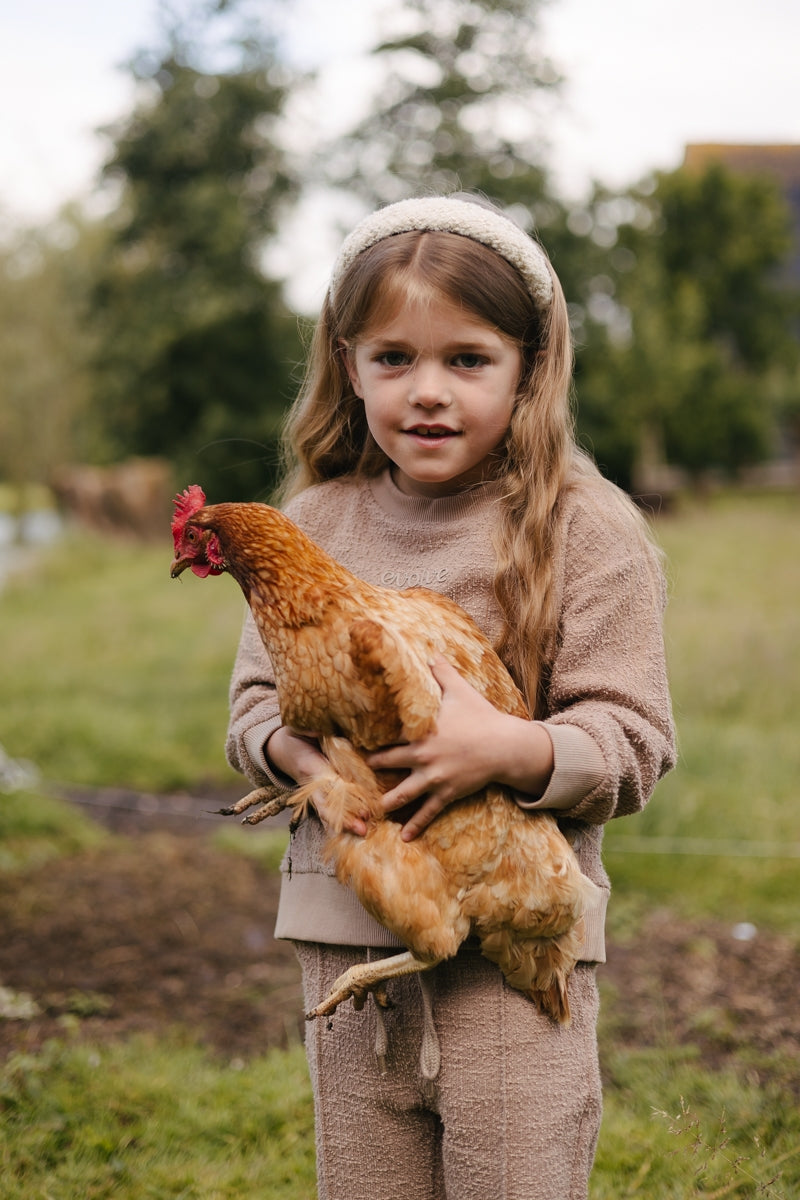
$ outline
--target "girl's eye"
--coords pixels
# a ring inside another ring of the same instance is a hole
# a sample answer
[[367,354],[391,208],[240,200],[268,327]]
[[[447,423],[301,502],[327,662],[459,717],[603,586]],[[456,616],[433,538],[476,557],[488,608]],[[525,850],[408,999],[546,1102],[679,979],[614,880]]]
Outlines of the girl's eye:
[[454,366],[465,369],[474,369],[484,364],[485,359],[476,353],[465,352],[456,356],[453,361]]
[[379,362],[386,367],[393,368],[402,367],[408,365],[409,361],[409,356],[405,351],[396,350],[385,352],[379,356]]

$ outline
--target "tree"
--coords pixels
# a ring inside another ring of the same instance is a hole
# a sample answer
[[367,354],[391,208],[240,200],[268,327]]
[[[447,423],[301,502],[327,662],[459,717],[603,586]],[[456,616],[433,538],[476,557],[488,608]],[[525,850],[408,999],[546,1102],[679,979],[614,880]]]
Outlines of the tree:
[[372,52],[383,65],[385,73],[371,101],[369,114],[352,132],[326,153],[327,180],[356,188],[370,204],[386,203],[413,193],[475,189],[502,196],[506,204],[518,203],[527,209],[545,193],[543,96],[558,87],[559,75],[541,50],[538,18],[542,0],[407,0],[392,13],[395,31],[379,43]]
[[[295,189],[276,135],[288,82],[267,38],[255,38],[249,25],[234,44],[235,60],[228,69],[213,69],[186,21],[170,30],[164,52],[138,55],[131,66],[141,97],[133,113],[110,132],[115,147],[104,173],[119,189],[119,206],[111,218],[112,238],[108,260],[95,289],[93,310],[101,344],[96,361],[97,401],[114,454],[160,454],[173,460],[182,479],[201,478],[209,494],[232,499],[268,492],[274,469],[275,442],[299,352],[295,322],[284,306],[279,286],[263,276],[262,253]],[[233,6],[221,3],[203,17],[231,17]]]
[[87,454],[92,440],[89,412],[90,383],[86,367],[92,343],[85,319],[90,282],[104,248],[104,230],[69,207],[43,229],[19,229],[0,250],[0,476],[15,487],[22,508],[25,490],[28,485],[48,482],[53,470],[66,459]]
[[644,447],[660,446],[668,462],[698,476],[712,467],[731,472],[748,463],[762,461],[774,447],[777,405],[790,402],[795,391],[798,345],[796,337],[797,295],[779,282],[779,268],[791,249],[788,209],[771,181],[760,177],[739,177],[716,165],[700,176],[684,170],[658,175],[654,188],[635,188],[617,200],[616,236],[604,281],[611,320],[607,337],[595,338],[579,362],[578,390],[582,432],[618,481],[630,486]]

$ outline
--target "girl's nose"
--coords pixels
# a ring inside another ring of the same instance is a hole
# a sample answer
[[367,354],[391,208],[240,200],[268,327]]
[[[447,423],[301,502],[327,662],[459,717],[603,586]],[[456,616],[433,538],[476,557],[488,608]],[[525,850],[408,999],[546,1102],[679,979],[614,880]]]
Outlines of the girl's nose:
[[446,371],[437,363],[418,362],[414,368],[408,402],[426,407],[446,406],[451,403],[452,397]]

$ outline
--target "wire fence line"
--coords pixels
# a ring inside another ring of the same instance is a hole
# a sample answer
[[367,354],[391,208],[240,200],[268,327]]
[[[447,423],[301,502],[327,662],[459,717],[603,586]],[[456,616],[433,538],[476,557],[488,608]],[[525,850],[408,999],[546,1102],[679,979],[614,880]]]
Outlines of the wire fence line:
[[785,858],[791,859],[800,858],[800,843],[791,843],[772,841],[760,841],[673,836],[620,836],[609,840],[604,846],[604,853],[623,853],[669,855],[684,855],[716,857]]
[[[176,794],[158,794],[123,788],[93,788],[62,783],[48,785],[47,790],[59,798],[82,807],[110,812],[124,812],[136,814],[139,819],[194,821],[216,820],[219,827],[219,811],[201,807],[203,803],[213,802],[212,798],[187,792]],[[736,858],[800,859],[800,842],[681,836],[642,835],[611,836],[605,843],[605,853]],[[34,764],[10,758],[0,744],[0,790],[7,794],[26,789],[33,790],[42,782]],[[283,814],[286,821],[271,822],[272,826],[288,822],[288,814]],[[248,785],[243,780],[242,791]]]
[[[800,859],[800,843],[738,839],[706,838],[686,836],[620,835],[608,839],[604,848],[605,853],[744,858]],[[143,816],[204,820],[215,820],[220,824],[218,815],[200,807],[209,797],[194,797],[187,793],[176,795],[160,795],[117,789],[100,789],[72,788],[61,786],[60,795],[71,802],[88,807],[105,808],[120,811],[134,811]]]

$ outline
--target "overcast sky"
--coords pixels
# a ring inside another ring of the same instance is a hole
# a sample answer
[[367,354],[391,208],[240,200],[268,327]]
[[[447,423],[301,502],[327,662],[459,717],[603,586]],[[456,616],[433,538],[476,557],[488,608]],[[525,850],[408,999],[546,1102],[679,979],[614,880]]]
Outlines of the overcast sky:
[[[561,106],[550,131],[555,174],[565,192],[578,195],[593,177],[617,187],[633,183],[651,170],[678,167],[687,141],[800,142],[800,0],[551,0],[542,17],[543,47],[566,77]],[[65,200],[88,192],[106,147],[94,130],[127,110],[132,88],[120,66],[138,46],[152,44],[158,0],[0,0],[0,212],[13,221],[45,220]],[[342,101],[351,93],[352,58],[368,40],[371,22],[384,0],[287,0],[305,59],[327,64]]]

